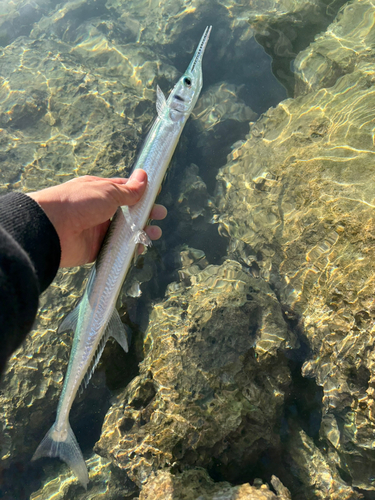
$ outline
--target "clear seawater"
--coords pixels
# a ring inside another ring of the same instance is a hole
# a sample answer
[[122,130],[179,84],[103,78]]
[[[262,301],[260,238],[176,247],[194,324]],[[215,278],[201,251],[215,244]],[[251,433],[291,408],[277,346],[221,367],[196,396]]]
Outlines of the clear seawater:
[[[104,418],[115,396],[138,374],[142,340],[152,305],[163,300],[169,283],[180,281],[181,251],[187,248],[198,249],[210,265],[220,265],[229,254],[234,259],[237,253],[228,251],[228,239],[198,195],[189,199],[186,169],[196,164],[191,171],[206,185],[205,198],[215,204],[219,193],[217,175],[248,136],[251,123],[287,98],[293,99],[296,88],[293,61],[334,19],[344,2],[264,1],[147,1],[96,0],[60,3],[50,0],[0,0],[0,194],[18,190],[29,192],[59,183],[80,175],[119,176],[128,174],[155,115],[155,90],[157,84],[167,94],[187,66],[205,27],[212,24],[212,32],[203,61],[204,88],[195,113],[186,125],[159,199],[169,210],[167,219],[160,223],[164,234],[145,257],[141,257],[121,297],[120,310],[133,330],[132,348],[127,358],[115,349],[104,353],[103,360],[88,389],[72,407],[71,423],[85,457],[89,458],[99,437]],[[11,369],[1,388],[1,396],[6,404],[0,417],[4,434],[0,439],[0,497],[9,500],[26,500],[57,475],[67,473],[66,465],[46,459],[30,463],[35,447],[53,421],[55,405],[45,404],[52,392],[55,396],[62,383],[71,341],[70,335],[58,338],[55,331],[63,316],[78,300],[87,273],[85,269],[61,270],[41,302],[41,311],[35,327],[23,349],[11,361]],[[301,375],[301,368],[309,354],[308,343],[302,335],[299,348],[291,358],[292,390],[280,416],[280,439],[285,441],[289,432],[288,419],[297,417],[310,438],[318,443],[323,408],[321,386]],[[283,478],[284,458],[264,452],[235,478],[234,484],[251,483],[258,478],[268,483],[273,473],[300,499],[301,485],[290,470]],[[222,466],[220,472],[208,471],[215,481],[231,481],[232,475]],[[135,281],[141,283],[142,295],[138,298],[128,296],[126,292]],[[49,352],[56,357],[51,364],[51,372],[39,368],[49,360]],[[343,482],[352,483],[349,473],[337,466]],[[362,488],[364,498],[375,498],[372,488]],[[185,198],[189,211],[177,209]],[[298,321],[292,318],[290,324],[299,333]],[[331,498],[328,490],[325,497],[311,496],[306,498]],[[75,498],[80,498],[84,491],[78,489]],[[188,218],[194,208],[198,213]],[[311,11],[303,6],[315,5]],[[57,495],[44,498],[65,498]]]

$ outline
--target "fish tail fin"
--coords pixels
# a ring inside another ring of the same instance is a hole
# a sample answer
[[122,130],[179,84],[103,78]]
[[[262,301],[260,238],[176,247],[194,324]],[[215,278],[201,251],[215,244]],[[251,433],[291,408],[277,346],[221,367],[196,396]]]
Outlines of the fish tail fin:
[[47,433],[35,452],[32,458],[33,461],[43,457],[57,457],[67,463],[83,486],[87,489],[87,485],[89,481],[87,469],[83,456],[74,434],[68,421],[66,427],[62,430],[57,430],[55,423]]

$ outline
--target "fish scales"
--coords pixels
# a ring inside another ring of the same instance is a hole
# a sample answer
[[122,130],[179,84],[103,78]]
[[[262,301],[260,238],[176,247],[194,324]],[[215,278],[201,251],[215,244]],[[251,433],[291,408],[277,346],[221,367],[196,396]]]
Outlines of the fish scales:
[[69,423],[69,413],[79,387],[87,385],[103,351],[105,343],[109,336],[113,336],[127,353],[128,349],[126,332],[115,307],[118,296],[132,262],[138,244],[151,244],[143,230],[150,213],[185,124],[195,105],[202,87],[202,59],[212,27],[207,27],[202,37],[191,62],[184,74],[173,89],[167,100],[158,86],[156,106],[158,114],[147,136],[133,170],[143,168],[149,176],[145,192],[140,201],[132,207],[119,207],[114,216],[96,261],[91,270],[83,297],[77,307],[64,319],[58,331],[74,330],[75,334],[67,371],[57,410],[56,421],[46,435],[33,456],[33,460],[44,456],[58,457],[67,463],[73,471],[82,485],[86,488],[89,481],[87,468],[80,449]]

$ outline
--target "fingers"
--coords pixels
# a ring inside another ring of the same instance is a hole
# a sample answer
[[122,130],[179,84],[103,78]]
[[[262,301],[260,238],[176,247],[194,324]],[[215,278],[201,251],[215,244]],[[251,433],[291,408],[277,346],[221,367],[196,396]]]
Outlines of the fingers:
[[167,213],[167,210],[165,206],[159,204],[155,204],[152,209],[150,215],[150,219],[157,220],[162,220],[166,217]]
[[138,202],[141,197],[146,189],[147,181],[147,175],[145,171],[141,169],[136,169],[125,183],[114,179],[116,186],[118,186],[119,199],[118,201],[121,206],[126,205],[131,206]]
[[[143,194],[147,184],[147,175],[145,171],[141,169],[136,169],[129,179],[119,178],[114,178],[108,179],[113,184],[118,185],[121,199],[119,205],[133,205],[140,199]],[[167,214],[167,210],[163,205],[155,204],[150,214],[150,219],[157,220],[163,220]],[[94,178],[99,180],[101,178]]]
[[154,226],[150,225],[152,226],[147,226],[145,229],[146,234],[148,235],[150,239],[155,241],[156,240],[160,239],[162,232],[161,228],[158,226]]
[[[167,209],[163,205],[157,204],[155,204],[150,214],[150,219],[157,220],[162,220],[166,217],[167,213]],[[160,239],[162,235],[162,231],[160,227],[158,226],[149,225],[145,227],[145,231],[151,240],[156,240]]]

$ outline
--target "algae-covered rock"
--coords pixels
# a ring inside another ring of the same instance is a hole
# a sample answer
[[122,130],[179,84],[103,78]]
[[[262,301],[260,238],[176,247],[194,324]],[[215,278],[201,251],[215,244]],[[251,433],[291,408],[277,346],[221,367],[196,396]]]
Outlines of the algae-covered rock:
[[178,283],[169,285],[166,299],[153,307],[144,340],[145,357],[140,366],[140,375],[133,380],[110,409],[104,421],[101,437],[95,448],[98,454],[107,456],[135,482],[139,485],[147,481],[151,473],[177,462],[196,466],[220,468],[230,464],[228,476],[235,479],[246,464],[255,460],[264,449],[277,447],[279,441],[277,429],[285,393],[290,381],[289,369],[283,352],[295,346],[295,339],[286,326],[277,299],[266,283],[243,272],[240,265],[233,261],[226,261],[223,265],[207,267],[190,275],[190,284]]
[[[361,66],[361,53],[351,72],[344,74],[333,86],[310,92],[293,100],[287,100],[268,112],[252,126],[246,143],[234,150],[227,164],[220,172],[217,202],[219,209],[217,220],[221,233],[229,235],[233,255],[274,285],[285,308],[298,316],[311,353],[303,368],[303,375],[313,377],[324,390],[323,403],[324,407],[321,434],[338,452],[341,460],[340,466],[355,487],[374,489],[375,460],[372,452],[375,434],[374,405],[374,318],[373,295],[375,270],[374,221],[374,204],[375,194],[373,128],[375,109],[372,75],[366,62]],[[346,31],[355,37],[353,44],[362,44],[361,29],[352,27]],[[319,58],[320,40],[309,48],[312,60]],[[368,17],[355,15],[350,22],[366,25]],[[353,9],[363,7],[367,2],[353,2]],[[341,19],[349,19],[346,13]]]
[[298,428],[298,425],[294,425],[288,443],[289,458],[288,456],[288,465],[301,484],[299,495],[309,499],[352,500],[358,500],[364,498],[362,494],[356,491],[343,480],[340,476],[337,467],[337,457],[331,457],[329,453],[323,452],[316,446],[314,442],[303,430]]
[[291,500],[290,492],[282,485],[279,479],[273,476],[271,482],[277,494],[273,493],[266,484],[262,484],[257,487],[244,484],[238,486],[234,486],[224,482],[214,483],[203,469],[195,469],[185,471],[180,474],[172,474],[167,470],[152,474],[149,480],[143,487],[138,500],[245,500]]

